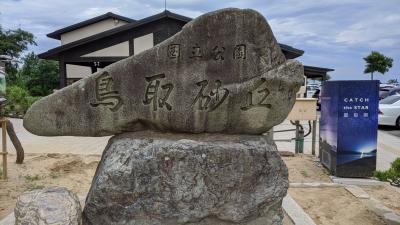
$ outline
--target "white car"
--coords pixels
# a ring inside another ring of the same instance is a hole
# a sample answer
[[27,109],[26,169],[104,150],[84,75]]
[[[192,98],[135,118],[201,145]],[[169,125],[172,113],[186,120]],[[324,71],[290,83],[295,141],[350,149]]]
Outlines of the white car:
[[378,123],[380,125],[385,125],[396,126],[400,128],[400,95],[393,95],[387,97],[379,102],[379,106]]

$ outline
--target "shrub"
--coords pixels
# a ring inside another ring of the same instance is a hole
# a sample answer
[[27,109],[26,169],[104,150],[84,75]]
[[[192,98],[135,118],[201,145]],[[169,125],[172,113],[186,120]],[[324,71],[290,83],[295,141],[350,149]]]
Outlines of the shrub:
[[395,181],[398,179],[400,179],[400,158],[397,158],[396,160],[391,163],[391,167],[389,170],[385,171],[375,171],[373,175],[381,181]]
[[24,114],[32,104],[36,101],[42,97],[34,97],[30,96],[29,91],[25,88],[20,86],[14,85],[12,86],[7,87],[6,97],[8,101],[5,107],[5,109],[7,113],[11,113]]
[[392,167],[394,171],[398,174],[400,174],[400,158],[398,158],[393,162],[392,163]]

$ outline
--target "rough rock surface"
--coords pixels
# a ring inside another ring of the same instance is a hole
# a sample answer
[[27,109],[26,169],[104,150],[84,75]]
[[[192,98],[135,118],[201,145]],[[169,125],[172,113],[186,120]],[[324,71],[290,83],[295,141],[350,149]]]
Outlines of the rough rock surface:
[[176,225],[180,224],[203,225],[230,225],[234,224],[251,225],[281,224],[282,216],[281,202],[287,191],[288,185],[288,172],[286,166],[281,159],[274,143],[261,136],[243,135],[203,134],[165,134],[150,132],[125,133],[114,137],[109,142],[104,152],[87,197],[83,215],[83,223],[89,225],[99,224],[162,225]]
[[37,102],[29,109],[24,118],[24,127],[34,134],[48,136],[64,135],[83,136],[102,136],[122,133],[127,131],[154,130],[196,133],[211,132],[238,134],[260,134],[283,121],[294,104],[295,94],[303,80],[303,67],[298,61],[286,60],[265,18],[255,10],[223,9],[203,15],[185,25],[181,32],[148,50],[113,64],[96,73]]
[[44,189],[36,190],[25,192],[19,196],[14,210],[15,218],[15,224],[18,225],[81,225],[81,215],[82,211],[78,197],[67,189],[63,187],[51,187]]

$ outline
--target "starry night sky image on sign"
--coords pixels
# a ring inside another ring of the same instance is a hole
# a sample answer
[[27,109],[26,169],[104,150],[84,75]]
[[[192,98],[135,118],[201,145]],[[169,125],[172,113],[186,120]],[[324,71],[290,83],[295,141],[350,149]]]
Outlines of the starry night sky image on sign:
[[375,169],[377,144],[377,130],[379,89],[379,85],[378,81],[324,81],[321,99],[322,104],[320,130],[321,140],[321,148],[331,153],[334,160],[334,165],[336,168],[332,169],[337,176],[352,177],[359,177],[370,176]]

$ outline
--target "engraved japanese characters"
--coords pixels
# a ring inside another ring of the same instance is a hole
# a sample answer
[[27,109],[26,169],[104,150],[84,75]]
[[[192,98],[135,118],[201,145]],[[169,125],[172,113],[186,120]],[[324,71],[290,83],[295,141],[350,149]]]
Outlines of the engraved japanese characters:
[[118,92],[113,89],[113,80],[111,76],[108,72],[103,72],[96,80],[96,86],[95,91],[96,89],[96,99],[95,101],[90,103],[91,106],[96,107],[100,105],[102,105],[110,108],[111,111],[115,111],[119,109],[119,108],[122,104],[121,99]]
[[48,136],[58,135],[99,136],[116,134],[129,131],[152,130],[196,133],[211,132],[238,134],[261,134],[285,119],[295,100],[295,94],[302,81],[303,67],[298,61],[286,60],[267,23],[261,15],[251,10],[243,10],[236,12],[227,10],[223,13],[212,13],[199,17],[185,25],[182,30],[172,37],[148,50],[113,64],[90,76],[35,103],[27,113],[24,120],[24,126],[33,133]]

